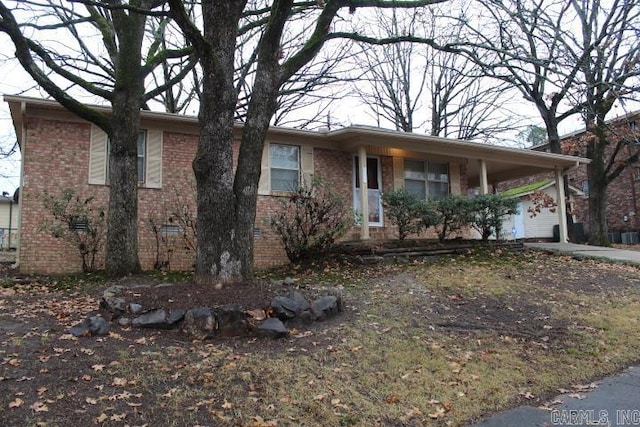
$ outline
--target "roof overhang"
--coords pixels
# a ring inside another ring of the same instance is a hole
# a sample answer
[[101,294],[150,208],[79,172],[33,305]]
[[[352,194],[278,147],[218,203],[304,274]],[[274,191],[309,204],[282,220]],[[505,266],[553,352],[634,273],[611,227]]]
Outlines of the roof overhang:
[[[356,153],[360,147],[365,147],[368,153],[401,157],[420,156],[454,160],[466,165],[468,186],[472,188],[479,186],[482,162],[486,167],[488,183],[492,184],[556,170],[564,171],[591,162],[586,158],[478,143],[419,134],[395,131],[365,126],[353,126],[331,131],[312,131],[272,126],[267,137],[285,139],[289,137],[340,150]],[[9,105],[18,141],[22,145],[24,119],[32,110],[34,114],[45,114],[49,116],[82,121],[55,101],[28,97],[4,95],[4,99]],[[147,111],[141,111],[141,121],[161,123],[164,128],[179,129],[186,132],[198,133],[198,121],[196,117],[176,114]],[[90,106],[100,111],[109,112],[110,108],[103,106]],[[243,124],[236,124],[235,128],[239,134],[242,130]]]

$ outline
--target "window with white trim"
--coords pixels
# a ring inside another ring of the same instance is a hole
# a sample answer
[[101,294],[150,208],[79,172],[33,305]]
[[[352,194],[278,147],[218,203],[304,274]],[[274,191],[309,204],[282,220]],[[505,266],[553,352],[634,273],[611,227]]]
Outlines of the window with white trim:
[[277,144],[270,144],[270,179],[271,191],[295,191],[300,185],[300,146]]
[[404,177],[405,189],[410,193],[416,195],[419,199],[436,198],[449,194],[449,174],[448,165],[444,163],[439,163],[405,159],[404,164]]

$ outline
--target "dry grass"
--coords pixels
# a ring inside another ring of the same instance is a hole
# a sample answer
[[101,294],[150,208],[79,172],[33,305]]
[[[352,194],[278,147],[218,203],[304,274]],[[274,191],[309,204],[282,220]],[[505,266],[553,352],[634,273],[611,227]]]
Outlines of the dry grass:
[[[87,370],[92,376],[88,393],[97,403],[72,408],[87,412],[76,415],[92,423],[104,414],[109,425],[128,425],[376,426],[464,425],[487,414],[521,404],[542,405],[560,389],[583,385],[636,362],[640,353],[640,273],[637,268],[530,253],[506,254],[451,258],[408,265],[361,268],[338,266],[293,272],[305,287],[341,287],[346,305],[344,315],[306,330],[294,331],[289,339],[279,341],[238,339],[192,343],[168,340],[161,335],[148,334],[134,342],[125,336],[107,338],[101,347],[93,343],[94,354],[77,359],[79,377]],[[64,414],[40,414],[32,411],[27,423],[45,420],[51,425],[65,425]],[[3,380],[0,384],[9,394],[1,401],[0,419],[11,420],[8,402],[16,397]],[[8,341],[2,348],[5,362],[19,347]],[[118,346],[118,352],[100,353],[103,346]],[[96,363],[106,365],[102,371],[90,370]],[[125,413],[123,422],[109,419]],[[124,385],[113,378],[125,379]]]

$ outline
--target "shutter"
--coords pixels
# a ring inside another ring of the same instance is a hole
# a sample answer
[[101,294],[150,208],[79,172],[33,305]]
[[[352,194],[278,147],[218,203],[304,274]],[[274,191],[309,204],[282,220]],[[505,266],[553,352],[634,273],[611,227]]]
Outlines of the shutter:
[[305,185],[309,185],[312,183],[314,171],[313,162],[313,146],[300,146],[301,154],[301,164],[302,182],[301,184]]
[[105,185],[107,180],[106,174],[107,168],[107,134],[97,126],[93,125],[91,127],[91,134],[89,160],[89,175],[88,184]]
[[401,157],[393,157],[393,189],[398,190],[404,188],[404,159]]
[[162,188],[162,137],[163,135],[161,130],[153,129],[147,130],[147,148],[146,169],[145,186],[149,188]]
[[269,144],[264,144],[263,152],[261,162],[261,172],[258,187],[258,195],[270,195],[270,177],[269,154]]
[[449,168],[450,194],[459,195],[461,194],[460,165],[459,163],[449,163]]

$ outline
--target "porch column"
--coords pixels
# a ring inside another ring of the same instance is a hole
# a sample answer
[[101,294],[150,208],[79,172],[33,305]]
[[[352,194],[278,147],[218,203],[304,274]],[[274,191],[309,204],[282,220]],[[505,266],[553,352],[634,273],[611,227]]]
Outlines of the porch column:
[[563,174],[561,169],[555,169],[556,191],[556,196],[558,203],[558,210],[559,232],[559,243],[568,243],[568,232],[566,212],[566,205],[564,187],[564,179]]
[[368,193],[367,170],[367,154],[365,146],[360,146],[358,151],[359,167],[358,174],[359,174],[361,206],[361,229],[360,236],[362,240],[370,239],[369,230],[369,219]]
[[479,160],[480,172],[480,194],[487,194],[488,192],[488,185],[487,168],[486,161],[484,160]]

